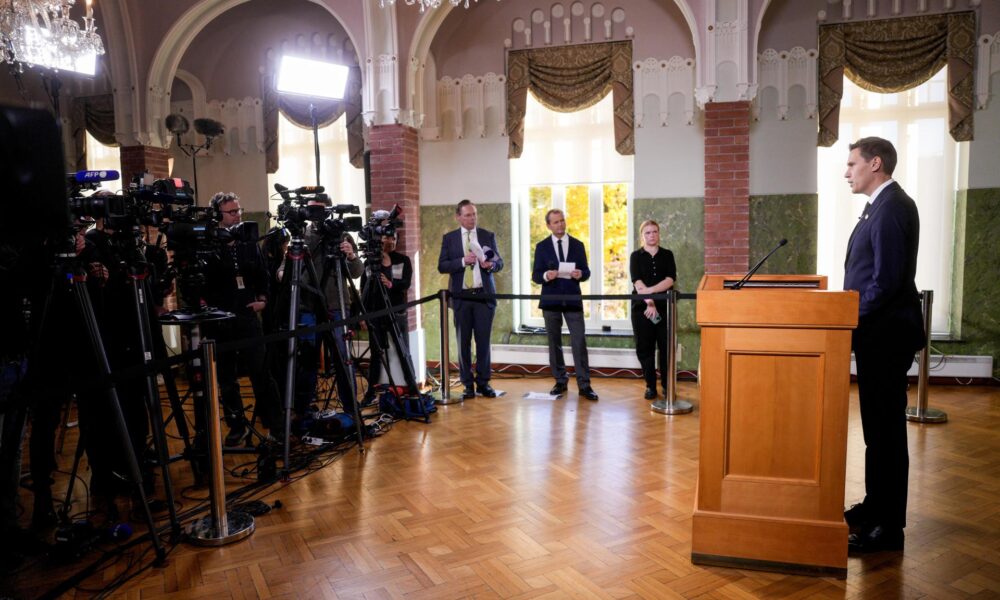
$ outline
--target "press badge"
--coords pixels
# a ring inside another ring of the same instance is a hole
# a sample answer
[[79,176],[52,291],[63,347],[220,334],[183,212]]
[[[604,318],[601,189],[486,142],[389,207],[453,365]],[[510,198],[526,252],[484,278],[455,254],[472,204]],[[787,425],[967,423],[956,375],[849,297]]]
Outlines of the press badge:
[[403,279],[403,270],[404,266],[402,263],[392,264],[391,275],[392,273],[392,279]]
[[240,291],[241,290],[245,289],[245,286],[243,277],[238,275],[237,277],[236,275],[236,281],[237,287]]

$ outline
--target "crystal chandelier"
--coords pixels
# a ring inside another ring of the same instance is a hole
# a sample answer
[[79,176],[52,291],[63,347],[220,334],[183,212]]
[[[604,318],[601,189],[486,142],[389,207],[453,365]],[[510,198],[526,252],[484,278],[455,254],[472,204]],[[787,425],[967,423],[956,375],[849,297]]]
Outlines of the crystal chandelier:
[[[407,6],[418,5],[420,12],[423,13],[427,8],[434,9],[438,8],[442,3],[443,0],[403,0]],[[464,3],[464,8],[468,9],[470,5],[470,0],[448,0],[452,6],[458,6]],[[390,5],[394,5],[397,0],[379,0],[380,7],[384,8],[386,4]],[[473,0],[478,3],[479,0]]]
[[97,33],[91,0],[86,1],[87,6],[82,28],[70,15],[70,10],[76,0],[0,0],[4,2],[0,9],[0,60],[23,67],[36,65],[61,70],[67,70],[93,74],[96,69],[96,57],[105,53],[101,38]]

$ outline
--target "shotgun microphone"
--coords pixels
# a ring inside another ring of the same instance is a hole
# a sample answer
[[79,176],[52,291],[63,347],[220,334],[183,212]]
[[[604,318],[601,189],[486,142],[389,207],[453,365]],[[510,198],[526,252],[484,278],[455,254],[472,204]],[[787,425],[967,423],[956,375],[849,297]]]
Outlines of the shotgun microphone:
[[778,249],[787,244],[788,240],[783,238],[779,242],[775,248],[774,248],[755,265],[754,265],[740,281],[732,285],[730,289],[734,289],[734,290],[742,288],[747,281],[751,278],[770,256],[774,254]]

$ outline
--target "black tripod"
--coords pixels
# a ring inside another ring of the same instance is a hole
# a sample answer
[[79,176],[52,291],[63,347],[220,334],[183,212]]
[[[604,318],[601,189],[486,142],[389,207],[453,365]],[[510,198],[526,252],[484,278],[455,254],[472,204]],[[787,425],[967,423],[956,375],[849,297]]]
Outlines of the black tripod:
[[[112,409],[112,415],[117,436],[123,447],[133,485],[140,502],[149,531],[152,544],[157,557],[155,564],[162,564],[167,557],[156,528],[147,500],[143,485],[140,467],[130,439],[116,389],[110,382],[111,376],[111,369],[86,285],[86,276],[77,259],[75,252],[69,251],[56,255],[56,268],[51,289],[44,306],[41,318],[42,328],[50,316],[51,303],[60,286],[65,285],[74,299],[81,317],[86,327],[86,333],[93,353],[97,360],[98,374],[103,382],[107,385],[105,392],[107,401]],[[169,480],[169,476],[165,471],[165,482]],[[172,514],[173,522],[176,522],[176,515]]]
[[[309,285],[312,299],[312,306],[318,324],[328,322],[328,313],[323,292],[323,288],[318,278],[309,252],[301,232],[294,232],[287,250],[285,274],[291,273],[288,324],[288,331],[294,330],[298,323],[298,309],[303,285]],[[330,348],[336,379],[339,389],[350,390],[359,451],[364,452],[363,433],[360,412],[356,399],[353,377],[338,349],[332,333],[328,331],[323,334],[324,343]],[[284,477],[290,470],[289,453],[291,426],[291,413],[295,392],[297,336],[293,336],[288,339],[287,353],[288,351],[284,406],[285,416]],[[340,264],[338,259],[337,266],[338,281],[342,283]],[[309,279],[307,284],[303,284],[303,268]],[[341,285],[341,315],[346,314],[343,310],[342,287]],[[347,400],[342,398],[342,404]]]

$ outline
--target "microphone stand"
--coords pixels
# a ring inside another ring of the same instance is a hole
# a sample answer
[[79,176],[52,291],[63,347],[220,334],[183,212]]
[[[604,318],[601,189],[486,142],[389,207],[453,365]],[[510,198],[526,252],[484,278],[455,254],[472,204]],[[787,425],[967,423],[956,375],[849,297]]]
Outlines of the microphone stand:
[[745,284],[760,268],[769,257],[775,253],[778,249],[787,244],[787,239],[783,239],[779,241],[778,245],[774,248],[748,271],[742,279],[728,287],[735,290],[741,289]]

